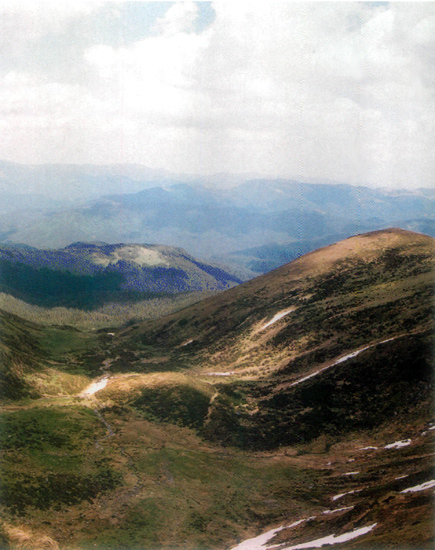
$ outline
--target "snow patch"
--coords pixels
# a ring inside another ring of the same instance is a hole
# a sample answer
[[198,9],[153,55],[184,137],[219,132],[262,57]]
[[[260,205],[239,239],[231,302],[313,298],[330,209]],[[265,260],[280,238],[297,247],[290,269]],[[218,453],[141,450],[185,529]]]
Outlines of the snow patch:
[[235,372],[214,372],[210,373],[205,373],[206,376],[228,376],[236,374]]
[[404,490],[400,491],[400,493],[404,493],[415,492],[423,491],[430,488],[435,487],[435,480],[431,480],[424,483],[423,484],[408,488]]
[[92,383],[79,394],[79,397],[88,397],[91,395],[93,395],[102,389],[106,387],[108,380],[109,376],[106,376],[101,379],[97,381]]
[[349,506],[351,507],[346,507],[338,509],[330,510],[326,510],[322,513],[328,515],[336,513],[350,510],[354,509],[354,506]]
[[405,447],[411,444],[412,442],[411,438],[406,440],[398,441],[387,445],[384,447],[385,449],[400,448]]
[[292,308],[279,312],[268,322],[262,326],[259,330],[260,331],[261,331],[267,328],[278,321],[279,320],[290,313],[296,309],[293,306]]
[[372,525],[354,530],[352,531],[338,536],[332,535],[318,539],[309,542],[303,543],[288,547],[283,548],[283,550],[296,550],[308,548],[319,548],[325,545],[329,545],[341,543],[346,542],[353,539],[361,536],[370,532],[376,527],[377,523],[372,524]]
[[267,542],[274,537],[277,533],[286,527],[280,527],[271,530],[263,534],[253,538],[248,539],[232,549],[233,550],[258,550],[262,549]]
[[392,338],[373,344],[366,346],[365,347],[350,353],[340,358],[331,364],[307,376],[292,383],[289,387],[291,387],[301,383],[319,374],[324,371],[355,357],[364,351],[368,349],[385,343],[393,340],[396,338]]
[[[316,518],[316,515],[308,518],[295,521],[295,522],[289,525],[276,528],[269,531],[258,536],[244,541],[237,546],[230,550],[265,550],[265,546],[267,542],[273,538],[277,533],[285,529],[290,529],[305,522],[309,521]],[[277,545],[267,546],[267,550],[271,550],[282,546],[282,543]]]
[[[246,540],[230,550],[271,550],[277,548],[281,548],[281,550],[297,550],[307,548],[318,548],[327,545],[343,543],[368,533],[376,527],[377,523],[339,535],[332,535],[311,541],[291,546],[283,547],[283,543],[270,546],[266,544],[279,532],[286,529],[290,529],[305,522],[315,519],[315,516],[309,518],[299,520],[287,526],[282,526],[271,530],[256,537]],[[322,514],[330,514],[353,509],[353,506],[334,510],[327,510]]]
[[348,472],[341,475],[345,476],[351,476],[356,475],[360,473],[359,471],[356,471],[352,472]]
[[332,365],[325,367],[315,372],[292,383],[289,387],[291,387],[299,384],[313,377],[330,368],[335,365]]
[[[316,519],[317,516],[311,516],[311,517],[304,519],[299,520],[286,527],[285,528],[285,529],[289,529],[301,524],[305,522],[307,522],[311,520]],[[279,544],[270,546],[267,547],[267,550],[271,550],[273,549],[282,547],[282,544],[285,544],[283,543]]]
[[[270,540],[279,532],[285,529],[289,529],[298,525],[308,520],[301,519],[288,526],[284,526],[273,529],[254,538],[248,539],[244,541],[237,546],[230,550],[263,550],[266,543]],[[273,546],[268,548],[275,548]]]
[[336,495],[332,497],[332,501],[335,501],[342,498],[343,497],[347,495],[356,493],[362,491],[362,489],[357,489],[359,490],[352,490],[348,492]]
[[374,446],[368,446],[366,447],[357,449],[360,451],[365,450],[378,450],[378,447]]
[[342,357],[333,363],[331,366],[334,366],[348,360],[349,359],[355,357],[364,351],[371,348],[391,341],[395,339],[395,336],[394,338],[390,338],[380,342],[373,344],[371,344],[360,349],[350,353]]
[[394,479],[397,480],[403,479],[409,477],[409,475],[402,475],[397,477]]
[[187,346],[188,345],[192,343],[193,343],[194,340],[192,339],[188,341],[182,344],[181,343],[181,347]]

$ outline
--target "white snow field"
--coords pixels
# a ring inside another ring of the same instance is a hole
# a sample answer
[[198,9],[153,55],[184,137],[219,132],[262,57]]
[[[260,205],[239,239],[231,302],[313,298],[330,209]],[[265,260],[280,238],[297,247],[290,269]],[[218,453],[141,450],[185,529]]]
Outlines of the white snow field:
[[[319,548],[325,545],[329,545],[336,544],[348,541],[368,533],[376,527],[377,523],[345,533],[341,535],[331,535],[311,541],[291,546],[282,547],[284,543],[273,545],[266,545],[278,532],[286,529],[290,529],[317,517],[315,516],[309,518],[299,520],[287,526],[282,526],[271,530],[256,537],[246,540],[230,550],[272,550],[278,548],[281,550],[297,550],[307,548]],[[334,510],[326,510],[322,514],[330,514],[353,509],[353,506]]]
[[371,531],[376,527],[377,523],[372,524],[372,525],[357,529],[347,533],[338,536],[332,535],[315,540],[304,543],[298,544],[293,546],[285,547],[281,550],[298,550],[308,548],[319,548],[325,545],[331,545],[346,542],[353,539],[366,534]]
[[106,387],[109,377],[110,376],[104,376],[103,378],[97,381],[92,383],[80,393],[79,397],[88,397],[95,394],[96,393],[102,389]]
[[298,525],[308,520],[303,519],[295,522],[288,526],[282,526],[271,530],[256,537],[244,541],[237,546],[230,550],[264,550],[265,544],[275,536],[275,534],[285,529],[289,529]]

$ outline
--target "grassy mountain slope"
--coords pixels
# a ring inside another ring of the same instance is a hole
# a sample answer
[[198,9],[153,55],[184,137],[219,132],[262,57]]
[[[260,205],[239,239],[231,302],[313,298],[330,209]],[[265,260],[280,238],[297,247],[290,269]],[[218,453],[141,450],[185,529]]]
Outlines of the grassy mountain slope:
[[[333,535],[358,534],[339,548],[432,548],[433,488],[422,484],[433,481],[433,274],[435,251],[433,238],[399,230],[388,230],[355,237],[310,253],[279,269],[168,316],[111,332],[103,330],[87,334],[67,327],[41,327],[4,314],[10,355],[29,353],[27,340],[35,346],[33,368],[20,376],[38,389],[38,395],[6,395],[0,432],[5,447],[0,482],[3,521],[0,531],[5,547],[18,548],[20,535],[36,546],[42,537],[49,537],[51,548],[80,549],[229,549],[246,539],[282,526],[266,545],[251,543],[252,550],[263,550],[274,544],[283,549]],[[61,377],[74,377],[75,389]],[[54,391],[56,379],[62,380],[62,388]]]
[[[433,278],[434,241],[431,237],[394,229],[357,236],[308,254],[274,271],[245,283],[227,292],[168,317],[128,329],[117,336],[121,341],[126,340],[137,346],[153,345],[154,350],[160,346],[166,350],[171,349],[174,357],[187,355],[193,350],[193,362],[205,370],[218,363],[221,371],[237,369],[238,374],[249,377],[263,369],[263,373],[273,372],[297,356],[315,351],[320,356],[323,350],[325,358],[338,356],[349,350],[408,332],[429,327]],[[266,328],[278,313],[286,313]]]
[[72,325],[83,330],[93,330],[123,326],[144,320],[158,318],[176,311],[212,295],[220,291],[201,291],[196,292],[181,293],[176,295],[158,296],[152,297],[148,296],[143,300],[132,302],[126,302],[108,303],[94,309],[85,311],[77,308],[55,307],[50,308],[33,305],[16,298],[9,294],[0,293],[0,303],[3,310],[14,314],[26,320],[45,325]]

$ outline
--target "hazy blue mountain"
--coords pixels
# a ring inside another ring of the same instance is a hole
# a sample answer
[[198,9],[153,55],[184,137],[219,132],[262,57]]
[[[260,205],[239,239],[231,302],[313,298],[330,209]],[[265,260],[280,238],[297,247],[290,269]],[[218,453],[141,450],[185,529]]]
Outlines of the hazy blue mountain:
[[[65,166],[27,167],[3,162],[0,177],[0,191],[4,182],[17,181],[17,192],[26,184],[28,190],[40,180],[52,195],[36,199],[34,208],[29,208],[30,198],[23,201],[23,210],[15,210],[19,200],[14,198],[12,211],[0,211],[0,241],[6,243],[24,243],[40,248],[65,247],[73,242],[140,243],[155,243],[184,248],[197,257],[217,259],[226,264],[250,269],[255,273],[261,273],[283,260],[288,261],[325,243],[372,230],[397,227],[435,235],[435,193],[431,189],[399,190],[377,189],[333,183],[320,184],[280,179],[253,179],[232,187],[225,187],[225,177],[234,182],[227,174],[203,179],[207,183],[214,182],[215,188],[198,184],[194,176],[178,176],[137,166]],[[58,208],[53,201],[65,199],[52,193],[55,183],[70,193],[68,200],[76,200],[71,204],[62,203]],[[76,201],[86,192],[92,200]],[[254,251],[260,247],[259,256]]]
[[12,192],[23,195],[34,195],[41,194],[48,198],[66,200],[76,199],[87,200],[123,190],[125,192],[133,192],[138,191],[150,185],[159,185],[171,179],[174,181],[175,176],[164,170],[155,170],[139,165],[87,165],[61,164],[29,165],[0,161],[0,193],[8,193]]

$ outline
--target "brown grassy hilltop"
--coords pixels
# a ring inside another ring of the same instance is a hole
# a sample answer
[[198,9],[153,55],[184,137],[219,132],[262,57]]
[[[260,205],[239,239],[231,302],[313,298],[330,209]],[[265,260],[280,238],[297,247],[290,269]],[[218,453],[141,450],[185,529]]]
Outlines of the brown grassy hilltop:
[[245,540],[278,528],[251,550],[302,548],[323,538],[337,549],[433,548],[433,448],[435,433],[433,418],[433,304],[435,241],[426,235],[391,229],[357,236],[308,254],[274,271],[164,317],[121,328],[86,333],[70,327],[42,326],[3,312],[1,375],[6,384],[0,434],[3,457],[0,480],[3,521],[1,533],[3,547],[120,550],[228,550]]
[[[327,351],[332,345],[335,355],[346,351],[346,340],[352,351],[358,343],[366,345],[388,336],[397,336],[402,331],[420,330],[431,325],[430,301],[433,285],[434,240],[426,236],[405,231],[392,229],[354,237],[308,254],[274,271],[245,283],[233,289],[159,320],[137,325],[117,334],[114,342],[128,342],[140,348],[152,341],[153,351],[161,347],[166,356],[169,352],[180,361],[193,349],[194,363],[208,368],[217,363],[222,371],[237,369],[238,374],[247,374],[262,367],[273,371],[288,359],[314,349]],[[279,313],[290,311],[281,318],[265,327]],[[274,359],[268,361],[269,350]],[[283,356],[283,361],[277,361],[277,356]]]

